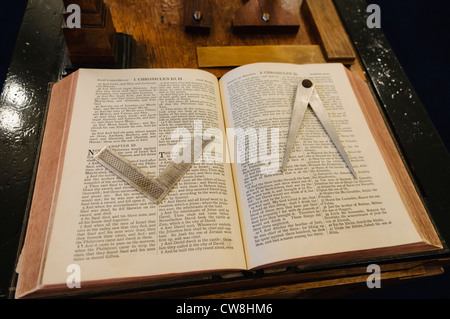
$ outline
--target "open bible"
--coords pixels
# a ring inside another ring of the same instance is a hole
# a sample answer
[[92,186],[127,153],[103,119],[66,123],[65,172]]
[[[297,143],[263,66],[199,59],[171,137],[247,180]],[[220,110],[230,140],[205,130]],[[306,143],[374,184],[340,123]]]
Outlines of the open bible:
[[[259,63],[238,67],[219,79],[207,71],[180,69],[79,70],[54,85],[51,94],[25,240],[18,264],[17,298],[66,295],[138,287],[192,276],[293,265],[320,265],[441,249],[442,244],[365,82],[339,64],[298,65],[271,63]],[[181,142],[180,132],[205,139],[215,138],[160,204],[155,204],[95,160],[94,156],[107,145],[150,175],[156,177],[171,163],[173,151]],[[279,170],[283,157],[297,84],[305,77],[312,80],[337,131],[357,174],[353,176],[313,112],[308,108],[285,171]]]

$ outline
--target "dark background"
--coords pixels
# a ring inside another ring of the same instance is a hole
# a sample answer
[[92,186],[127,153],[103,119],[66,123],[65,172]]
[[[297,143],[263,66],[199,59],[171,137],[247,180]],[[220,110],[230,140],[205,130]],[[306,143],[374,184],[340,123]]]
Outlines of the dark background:
[[[366,0],[368,4],[378,4],[381,9],[381,27],[392,48],[447,148],[450,151],[450,35],[449,18],[450,0]],[[369,298],[450,298],[450,268],[447,268],[444,275],[420,279],[407,283],[384,289],[373,289],[365,293],[360,294],[354,297]],[[450,206],[448,210],[450,214]]]
[[[368,4],[373,3],[380,5],[381,9],[381,25],[384,32],[413,86],[420,98],[448,150],[450,150],[450,51],[449,47],[450,37],[449,17],[450,1],[444,0],[368,0]],[[450,273],[444,275],[421,279],[387,288],[369,290],[353,297],[364,298],[450,298]],[[27,1],[21,0],[0,2],[0,87],[2,87],[7,72]]]

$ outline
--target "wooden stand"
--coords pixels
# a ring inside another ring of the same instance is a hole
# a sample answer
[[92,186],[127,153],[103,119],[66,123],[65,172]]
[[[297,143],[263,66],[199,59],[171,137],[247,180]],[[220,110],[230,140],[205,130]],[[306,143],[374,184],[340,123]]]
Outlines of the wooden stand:
[[210,2],[209,0],[184,0],[184,19],[185,31],[189,32],[206,33],[206,34],[210,32],[212,21],[212,14]]
[[232,22],[232,30],[236,33],[297,33],[300,25],[299,18],[295,15],[285,10],[279,6],[272,0],[251,0],[235,13]]

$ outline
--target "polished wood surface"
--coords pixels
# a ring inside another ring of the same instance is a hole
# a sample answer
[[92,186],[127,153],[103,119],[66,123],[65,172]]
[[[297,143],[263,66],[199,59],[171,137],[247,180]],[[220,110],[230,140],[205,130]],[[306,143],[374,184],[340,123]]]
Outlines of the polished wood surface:
[[[117,32],[134,35],[135,43],[133,61],[133,67],[168,68],[198,68],[196,48],[200,46],[232,46],[255,45],[289,45],[316,44],[310,37],[300,16],[300,7],[302,0],[278,0],[277,2],[281,7],[298,16],[300,20],[300,28],[297,34],[233,34],[232,29],[232,19],[235,12],[246,3],[239,0],[222,1],[218,0],[210,0],[210,9],[213,15],[212,19],[213,24],[208,35],[185,32],[184,23],[184,9],[182,0],[143,1],[139,0],[104,0],[110,7]],[[221,76],[230,69],[218,68],[207,69],[217,76]]]
[[228,46],[206,47],[197,47],[197,53],[198,63],[199,67],[228,67],[239,66],[252,63],[263,62],[269,62],[292,63],[298,64],[315,63],[325,63],[326,61],[319,45],[266,45],[262,46]]
[[304,0],[304,3],[301,8],[302,14],[306,21],[311,27],[311,32],[323,47],[324,54],[329,62],[337,62],[347,64],[352,64],[356,61],[356,56],[351,42],[342,24],[332,0]]

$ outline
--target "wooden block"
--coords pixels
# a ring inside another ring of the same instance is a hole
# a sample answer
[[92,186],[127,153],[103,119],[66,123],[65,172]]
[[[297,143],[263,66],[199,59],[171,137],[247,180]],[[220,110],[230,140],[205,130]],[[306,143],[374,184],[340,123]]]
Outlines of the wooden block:
[[211,9],[210,0],[184,0],[184,19],[185,31],[192,32],[209,33],[211,28],[212,21],[212,17],[213,13]]
[[325,56],[328,62],[340,62],[346,64],[352,64],[355,62],[356,56],[351,42],[342,24],[332,0],[304,0],[301,8],[302,16],[310,27],[322,46]]
[[260,62],[277,62],[303,64],[310,63],[325,63],[326,61],[319,45],[269,45],[265,46],[235,46],[203,47],[197,47],[198,67],[231,67]]
[[[297,33],[300,25],[299,17],[285,10],[279,6],[272,0],[249,0],[243,7],[236,11],[232,21],[232,30],[236,33]],[[268,13],[269,14],[268,19],[264,20],[262,18],[263,12]]]
[[69,54],[70,59],[72,64],[103,63],[110,64],[116,62],[116,42],[115,44],[116,36],[115,29],[109,9],[109,7],[105,5],[105,12],[100,26],[83,26],[80,28],[69,28],[63,24],[62,28]]

